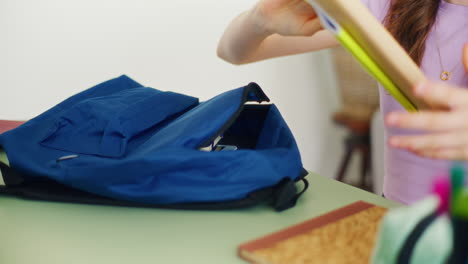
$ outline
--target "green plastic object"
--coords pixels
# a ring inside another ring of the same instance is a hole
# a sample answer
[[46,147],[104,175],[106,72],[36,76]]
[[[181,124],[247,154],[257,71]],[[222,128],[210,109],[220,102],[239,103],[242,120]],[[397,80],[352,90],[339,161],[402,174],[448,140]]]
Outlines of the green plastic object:
[[453,216],[464,220],[468,220],[468,189],[463,189],[459,191],[459,192],[454,198],[452,202],[452,212]]
[[[397,259],[402,247],[409,235],[420,221],[428,215],[436,211],[439,201],[436,196],[431,196],[409,207],[404,207],[395,209],[388,212],[380,225],[376,244],[373,254],[371,263],[376,264],[380,264],[397,263]],[[451,221],[448,215],[440,215],[424,232],[421,237],[417,240],[411,257],[410,264],[445,264],[450,256],[453,244],[453,234],[451,226]]]
[[463,165],[457,162],[451,168],[451,172],[450,170],[451,175],[451,179],[452,191],[453,195],[457,195],[459,191],[463,188],[464,184],[465,172]]

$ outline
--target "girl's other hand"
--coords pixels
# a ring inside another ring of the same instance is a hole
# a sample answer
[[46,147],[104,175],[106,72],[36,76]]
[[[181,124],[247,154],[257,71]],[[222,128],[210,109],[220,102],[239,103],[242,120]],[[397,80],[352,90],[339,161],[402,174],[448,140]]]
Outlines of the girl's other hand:
[[310,4],[303,0],[261,0],[252,10],[257,25],[262,29],[269,34],[278,34],[286,36],[310,36],[322,28],[318,18],[314,10]]
[[[424,111],[413,113],[394,112],[387,115],[386,122],[389,126],[409,129],[420,130],[427,133],[421,135],[397,136],[390,138],[389,143],[392,147],[406,149],[421,156],[439,159],[464,160],[468,160],[468,87],[464,88],[452,86],[442,83],[426,82],[415,87],[415,94],[431,105],[437,105],[449,110],[442,110]],[[465,45],[463,55],[463,61],[465,68],[468,74],[468,45]]]

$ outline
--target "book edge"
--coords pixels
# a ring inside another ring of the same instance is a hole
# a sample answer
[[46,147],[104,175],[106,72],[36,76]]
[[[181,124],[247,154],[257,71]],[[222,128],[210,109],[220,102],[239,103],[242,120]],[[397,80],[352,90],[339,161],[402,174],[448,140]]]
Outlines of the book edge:
[[258,256],[247,250],[243,250],[239,248],[238,253],[239,256],[243,259],[253,264],[274,264],[272,263],[271,263],[262,258],[259,258]]
[[240,256],[243,251],[252,252],[259,249],[266,248],[274,244],[306,232],[326,225],[375,206],[375,205],[362,201],[358,201],[336,209],[327,213],[314,217],[313,218],[291,226],[282,229],[264,236],[239,245],[238,249]]

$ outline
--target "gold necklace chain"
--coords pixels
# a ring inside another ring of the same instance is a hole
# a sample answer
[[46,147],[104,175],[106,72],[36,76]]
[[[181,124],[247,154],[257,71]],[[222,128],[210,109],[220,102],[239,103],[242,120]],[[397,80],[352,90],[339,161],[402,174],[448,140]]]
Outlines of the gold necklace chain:
[[434,34],[436,45],[437,50],[440,64],[441,68],[441,72],[440,76],[439,76],[442,81],[446,81],[450,80],[452,74],[455,69],[460,65],[462,61],[460,55],[460,59],[458,62],[451,70],[447,71],[443,64],[443,62],[440,50],[439,40],[437,34],[437,20],[435,24],[434,23],[435,30]]

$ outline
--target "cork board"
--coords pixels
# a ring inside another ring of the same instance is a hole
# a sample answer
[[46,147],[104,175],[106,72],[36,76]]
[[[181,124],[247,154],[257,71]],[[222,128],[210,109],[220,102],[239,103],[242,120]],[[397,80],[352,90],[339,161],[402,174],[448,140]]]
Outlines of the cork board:
[[378,226],[387,209],[360,201],[318,217],[250,242],[245,243],[239,246],[239,255],[250,262],[261,264],[298,264],[319,263],[323,264],[360,263],[368,263],[375,243]]

